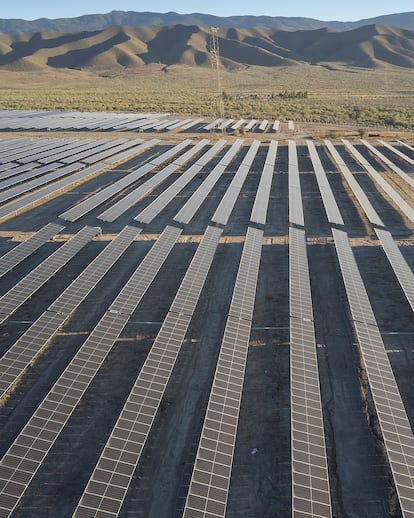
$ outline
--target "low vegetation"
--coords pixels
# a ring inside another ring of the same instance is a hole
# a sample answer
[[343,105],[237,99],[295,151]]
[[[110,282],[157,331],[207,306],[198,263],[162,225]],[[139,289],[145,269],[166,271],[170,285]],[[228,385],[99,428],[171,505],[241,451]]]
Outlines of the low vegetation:
[[[412,70],[400,69],[368,70],[346,67],[328,68],[320,66],[299,65],[291,67],[268,68],[262,67],[250,67],[235,72],[223,71],[222,78],[226,116],[234,118],[266,118],[270,119],[310,121],[329,123],[352,123],[370,126],[390,126],[402,129],[414,128],[414,94],[412,82]],[[0,109],[33,109],[95,111],[169,112],[183,115],[213,117],[213,83],[210,68],[175,66],[166,69],[160,65],[149,65],[138,70],[126,72],[102,71],[98,75],[91,71],[61,70],[38,72],[20,72],[0,71]]]

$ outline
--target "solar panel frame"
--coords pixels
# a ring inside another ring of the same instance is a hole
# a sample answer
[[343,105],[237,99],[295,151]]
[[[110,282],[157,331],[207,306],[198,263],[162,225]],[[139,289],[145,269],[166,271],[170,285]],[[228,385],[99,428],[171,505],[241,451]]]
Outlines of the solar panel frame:
[[[250,335],[262,246],[263,231],[249,226],[247,233],[234,289],[229,313],[217,363],[201,434],[184,511],[183,518],[192,518],[199,515],[220,517],[224,518],[226,510],[241,401]],[[217,438],[211,439],[211,430]]]
[[203,118],[199,118],[195,120],[191,122],[190,122],[181,128],[181,131],[185,131],[198,124],[199,124],[205,120]]
[[166,129],[169,131],[171,131],[177,129],[190,123],[195,119],[189,118],[185,119],[177,119],[177,121],[169,125]]
[[25,372],[28,366],[40,355],[43,350],[82,302],[105,275],[130,245],[142,229],[136,227],[126,226],[105,248],[64,291],[48,308],[23,334],[0,359],[0,399],[8,391]]
[[112,205],[97,217],[103,221],[113,222],[133,206],[137,204],[140,200],[149,194],[174,173],[188,160],[199,153],[200,149],[206,145],[206,141],[199,143],[191,148],[191,149],[156,173],[134,190],[127,194],[120,200]]
[[[412,187],[414,187],[414,178],[413,178],[399,167],[396,165],[388,158],[384,155],[380,151],[365,140],[361,138],[361,142],[376,156],[395,173],[407,183]],[[399,154],[407,158],[406,159],[407,161],[411,160],[410,164],[414,164],[414,160],[412,160],[408,157],[402,153]],[[393,148],[384,142],[382,143],[395,152],[399,150]]]
[[275,120],[273,124],[272,129],[276,132],[278,131],[280,126],[280,122],[279,120]]
[[6,170],[5,170],[4,174],[1,174],[1,183],[3,183],[3,181],[25,172],[29,171],[32,169],[40,167],[39,163],[34,162],[30,162],[23,165],[21,165],[10,163],[7,165],[11,166]]
[[226,225],[245,181],[250,170],[254,159],[260,147],[261,142],[257,140],[254,140],[244,158],[231,182],[213,216],[211,221],[221,224]]
[[335,198],[320,159],[313,141],[308,140],[306,141],[315,174],[328,220],[331,224],[344,225],[344,222]]
[[56,139],[52,139],[51,141],[45,140],[35,140],[26,146],[8,151],[0,156],[0,163],[4,163],[12,161],[18,161],[26,157],[29,157],[41,150],[49,148],[50,144],[56,141]]
[[[0,191],[8,190],[17,185],[23,184],[28,187],[31,185],[31,181],[49,173],[54,170],[63,169],[60,163],[54,163],[42,166],[37,165],[29,171],[22,172],[18,175],[8,179],[0,182]],[[7,197],[9,193],[0,193],[0,202],[6,201],[14,196]]]
[[110,148],[116,147],[116,146],[124,143],[126,139],[125,138],[122,138],[104,143],[100,143],[100,144],[85,151],[76,153],[64,158],[61,158],[60,161],[65,164],[70,164],[76,162],[82,162],[87,163],[86,160],[90,158],[96,154],[100,153]]
[[240,119],[232,125],[231,129],[236,130],[240,128],[246,121],[245,119]]
[[269,121],[265,119],[265,120],[262,121],[258,128],[259,130],[260,131],[265,132],[269,124]]
[[356,333],[369,384],[394,482],[403,516],[409,516],[413,513],[414,493],[414,437],[388,357],[381,335],[374,317],[369,299],[346,233],[337,229],[333,229],[335,245]]
[[278,145],[277,141],[272,140],[269,146],[267,155],[261,176],[250,218],[251,222],[264,225],[266,224],[266,220],[269,201],[274,171],[277,153]]
[[300,183],[300,178],[297,154],[295,141],[289,140],[288,143],[288,149],[289,163],[288,167],[289,187],[289,222],[300,226],[304,226],[304,220],[302,198]]
[[193,139],[186,139],[181,142],[175,146],[155,158],[151,159],[151,164],[158,166],[169,160],[174,156],[180,153],[187,147],[193,144]]
[[257,123],[258,121],[256,119],[252,119],[245,125],[244,130],[248,132],[252,130]]
[[182,230],[168,226],[132,275],[125,286],[54,385],[0,461],[0,512],[7,516],[12,513],[31,481],[99,369],[128,321],[132,312],[120,312],[115,309],[127,303],[130,307],[137,306],[177,240]]
[[204,130],[209,131],[213,129],[219,125],[223,120],[224,119],[219,118],[217,119],[215,119],[215,120],[204,127]]
[[[378,142],[382,145],[390,150],[399,157],[410,164],[410,165],[414,165],[414,159],[413,159],[395,147],[388,143],[382,140],[378,139]],[[392,167],[396,167],[395,164],[386,157],[375,148],[374,149],[381,154],[376,155],[381,158],[382,161],[383,157],[387,159],[387,165],[389,165],[392,169]],[[361,140],[365,145],[366,141],[365,140],[361,139]],[[396,168],[399,169],[401,172],[401,168]]]
[[32,179],[28,181],[10,188],[5,191],[0,193],[0,203],[9,203],[13,200],[20,197],[24,197],[31,192],[34,191],[44,186],[55,182],[61,178],[71,175],[73,173],[78,171],[84,167],[82,164],[73,164],[69,166],[61,167],[61,164],[55,163],[57,164],[50,164],[43,169],[40,176],[36,176]]
[[414,151],[414,147],[402,141],[398,141],[398,143],[411,150]]
[[327,463],[324,429],[313,317],[312,298],[306,247],[305,230],[291,227],[289,231],[289,264],[290,324],[290,372],[291,394],[291,440],[292,462],[292,517],[301,516],[304,506],[309,508],[309,516],[332,517],[328,468]]
[[159,139],[152,139],[137,146],[127,150],[123,152],[118,152],[113,156],[109,157],[105,159],[105,163],[112,165],[114,165],[136,156],[141,153],[149,149],[159,143]]
[[101,232],[101,229],[96,227],[84,227],[68,241],[35,268],[0,298],[0,323],[2,323],[33,295],[42,286],[54,275],[97,235]]
[[149,205],[134,218],[133,220],[149,224],[175,197],[202,169],[207,162],[215,155],[219,152],[226,143],[226,140],[220,140],[208,151],[193,165],[186,171],[171,185],[165,190]]
[[414,222],[414,210],[400,194],[386,181],[351,143],[346,140],[342,140],[346,148],[365,169],[374,180],[405,215],[411,222]]
[[[140,167],[119,180],[104,188],[78,204],[59,215],[60,218],[72,222],[76,221],[86,214],[90,212],[109,199],[153,170],[157,166],[153,163],[149,162]],[[141,152],[151,147],[159,142],[158,138],[139,146]],[[110,164],[111,160],[108,160],[108,164]]]
[[[106,498],[111,495],[113,515],[117,516],[120,510],[134,472],[138,463],[173,369],[211,265],[222,233],[221,229],[208,227],[183,280],[166,317],[105,446],[74,513],[74,518],[90,514],[90,502],[95,501],[93,513],[105,513]],[[111,477],[105,476],[111,471]],[[112,481],[117,478],[118,484]],[[127,460],[124,456],[128,451]]]
[[[0,222],[3,222],[37,206],[44,202],[69,190],[75,186],[97,176],[107,170],[108,166],[99,164],[81,170],[74,174],[65,177],[53,183],[47,185],[40,189],[26,195],[0,208]],[[76,164],[63,169],[66,171],[71,168],[75,168]]]
[[50,155],[55,153],[56,150],[61,151],[71,144],[75,144],[80,141],[76,139],[72,138],[73,139],[59,139],[52,142],[48,145],[46,150],[35,153],[21,159],[19,161],[24,164],[25,163],[34,161],[38,161],[38,159],[43,158]]
[[194,216],[223,173],[239,151],[243,144],[243,140],[237,139],[219,162],[203,182],[190,197],[185,204],[175,216],[173,220],[181,223],[188,224]]
[[128,140],[128,141],[112,147],[110,149],[102,151],[99,153],[90,157],[84,159],[83,162],[89,165],[91,165],[100,161],[105,160],[110,157],[115,155],[120,152],[133,147],[138,146],[144,141],[140,138],[132,140]]
[[66,227],[57,224],[49,223],[29,238],[21,243],[5,254],[0,257],[0,277],[1,277],[11,270],[37,250],[56,234],[57,234]]
[[347,182],[359,204],[365,213],[368,219],[373,225],[384,226],[384,224],[363,190],[333,145],[329,140],[325,140],[324,142],[334,161]]
[[414,311],[414,275],[408,264],[394,240],[390,232],[383,229],[375,229],[377,236],[381,243],[385,253],[391,265],[403,291],[413,311]]
[[72,156],[79,153],[83,151],[90,150],[96,147],[108,142],[108,139],[100,139],[98,140],[86,139],[76,146],[70,146],[69,148],[61,150],[57,153],[37,160],[40,163],[46,164],[54,162],[60,162],[64,158]]

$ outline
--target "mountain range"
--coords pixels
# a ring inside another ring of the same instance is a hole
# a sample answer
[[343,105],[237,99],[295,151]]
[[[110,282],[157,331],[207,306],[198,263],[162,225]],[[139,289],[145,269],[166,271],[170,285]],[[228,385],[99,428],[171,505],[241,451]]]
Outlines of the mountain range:
[[[207,27],[177,25],[166,27],[157,26],[139,27],[115,26],[99,31],[69,33],[44,33],[12,35],[0,35],[0,67],[10,70],[41,70],[47,67],[104,70],[140,67],[152,63],[162,64],[166,67],[174,65],[209,66],[210,31]],[[338,32],[326,28],[309,31],[286,31],[263,29],[219,29],[220,56],[222,65],[230,70],[251,66],[278,67],[303,63],[327,65],[334,63],[357,67],[374,68],[394,66],[414,69],[414,31],[379,25],[371,25],[344,32]]]
[[324,21],[309,18],[295,17],[242,16],[221,17],[205,14],[196,13],[188,14],[179,14],[174,12],[164,13],[121,11],[113,11],[105,14],[86,15],[72,18],[51,19],[43,18],[31,21],[20,19],[0,19],[0,33],[9,34],[18,34],[32,32],[71,32],[103,30],[115,25],[125,25],[133,27],[141,27],[157,25],[161,26],[182,25],[195,25],[208,27],[212,26],[226,28],[259,28],[288,31],[307,30],[314,30],[324,28],[332,29],[336,31],[349,31],[368,25],[385,25],[414,30],[414,12],[394,14],[350,22]]

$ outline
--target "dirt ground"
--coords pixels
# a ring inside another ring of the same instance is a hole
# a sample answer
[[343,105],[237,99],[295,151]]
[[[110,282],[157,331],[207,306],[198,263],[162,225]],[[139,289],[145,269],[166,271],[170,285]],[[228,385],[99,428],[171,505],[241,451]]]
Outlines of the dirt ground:
[[[350,316],[332,237],[306,146],[298,133],[297,141],[315,322],[315,326],[334,518],[401,518],[401,514]],[[264,237],[256,300],[227,511],[227,518],[288,518],[291,514],[288,223],[288,155],[286,141],[280,140]],[[219,349],[250,215],[271,135],[267,135],[244,185],[222,237],[209,274],[158,413],[120,514],[122,518],[179,518],[182,514]],[[126,398],[154,340],[200,240],[247,149],[247,145],[224,174],[183,233],[69,421],[31,483],[14,515],[19,518],[71,517]],[[143,232],[81,305],[69,321],[0,407],[0,455],[3,455],[159,235],[229,147],[224,149]],[[410,307],[364,213],[320,140],[315,142],[343,217],[412,427],[414,423],[414,397],[412,387],[414,368],[414,318]],[[108,201],[73,224],[67,222],[61,238],[48,243],[1,279],[0,295],[4,294],[64,241],[85,225],[102,226],[102,235],[92,241],[29,300],[0,329],[2,355],[30,325],[126,224],[179,176],[178,172],[112,224],[100,222],[96,217],[115,201]],[[61,221],[57,216],[87,196],[134,170],[137,166],[183,138],[168,135],[158,147],[0,226],[0,255],[49,222]],[[337,147],[396,240],[410,267],[414,269],[414,226],[361,169],[337,141]],[[361,146],[356,146],[413,206],[414,195],[397,175],[386,170]],[[413,168],[380,145],[379,149],[407,173],[414,173]],[[399,147],[414,160],[414,151]]]

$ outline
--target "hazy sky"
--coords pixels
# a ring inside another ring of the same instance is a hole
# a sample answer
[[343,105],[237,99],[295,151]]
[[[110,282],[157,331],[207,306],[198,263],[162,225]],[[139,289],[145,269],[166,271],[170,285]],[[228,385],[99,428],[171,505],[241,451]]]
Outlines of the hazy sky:
[[29,20],[45,17],[50,18],[71,17],[86,14],[106,13],[115,10],[121,10],[163,12],[173,11],[181,13],[188,13],[199,12],[224,16],[250,14],[255,15],[284,16],[300,16],[326,20],[352,21],[387,14],[414,11],[414,5],[413,0],[395,0],[391,2],[380,2],[376,0],[348,0],[340,2],[333,0],[326,1],[316,0],[312,1],[306,0],[287,1],[267,0],[225,0],[205,2],[197,2],[186,0],[167,1],[157,0],[72,0],[68,1],[56,0],[0,0],[0,18],[21,18]]

